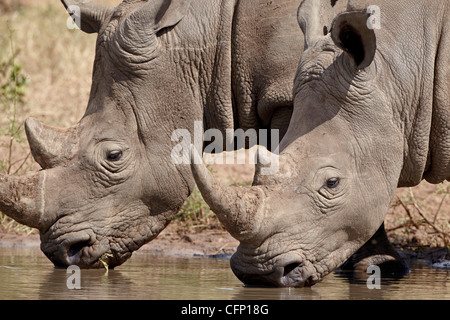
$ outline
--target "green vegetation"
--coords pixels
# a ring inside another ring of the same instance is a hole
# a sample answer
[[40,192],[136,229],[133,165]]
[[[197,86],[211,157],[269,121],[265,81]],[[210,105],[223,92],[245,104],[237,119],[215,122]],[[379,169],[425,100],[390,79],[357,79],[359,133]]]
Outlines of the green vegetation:
[[98,260],[100,261],[106,270],[106,272],[107,274],[109,270],[109,266],[106,260],[110,257],[113,257],[113,255],[108,253],[104,253]]
[[[16,57],[18,53],[14,41],[14,30],[8,21],[8,33],[9,51],[8,55],[0,57],[0,112],[7,117],[1,117],[0,125],[0,150],[2,150],[2,156],[0,159],[0,173],[13,174],[19,173],[23,168],[29,158],[30,154],[27,150],[26,145],[26,139],[24,139],[24,131],[23,120],[20,120],[18,114],[23,114],[25,104],[24,100],[25,90],[28,84],[27,79],[22,70],[22,64],[16,61]],[[29,233],[33,229],[19,224],[0,213],[0,225],[6,230],[24,231]]]
[[215,214],[211,210],[204,200],[196,185],[194,190],[190,196],[185,202],[181,209],[176,215],[176,219],[184,223],[185,227],[189,228],[193,228],[198,230],[202,230],[208,228],[220,228],[221,226],[219,221]]
[[[7,57],[1,57],[0,66],[0,111],[8,116],[4,119],[8,122],[6,129],[0,126],[0,135],[6,138],[6,144],[7,154],[6,159],[0,159],[0,172],[5,172],[8,174],[14,174],[18,173],[25,163],[29,156],[29,154],[23,158],[13,162],[13,152],[16,144],[21,146],[27,143],[23,138],[24,133],[23,126],[23,121],[19,123],[18,114],[23,112],[25,90],[28,84],[26,76],[22,73],[22,64],[16,62],[17,51],[14,46],[14,41],[13,37],[14,31],[9,23],[8,25],[8,33],[10,48],[10,55]],[[20,163],[18,167],[12,172],[12,167],[18,163]]]

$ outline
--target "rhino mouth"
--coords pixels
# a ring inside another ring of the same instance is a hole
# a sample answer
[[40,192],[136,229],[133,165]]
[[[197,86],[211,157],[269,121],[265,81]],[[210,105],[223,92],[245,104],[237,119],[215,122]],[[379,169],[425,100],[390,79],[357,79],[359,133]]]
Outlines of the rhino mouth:
[[247,286],[291,287],[310,287],[322,280],[323,274],[317,270],[317,266],[310,261],[296,257],[283,259],[275,263],[274,267],[265,272],[262,272],[252,268],[252,271],[248,272],[244,271],[249,268],[239,264],[230,263],[234,274]]
[[92,268],[104,268],[106,264],[111,269],[123,263],[131,256],[130,252],[119,253],[112,250],[108,239],[104,238],[100,241],[93,239],[88,235],[78,236],[69,240],[64,240],[59,243],[51,242],[42,242],[41,247],[42,250],[49,260],[53,263],[56,268],[66,268],[72,265],[76,265],[81,268],[87,269]]
[[95,243],[91,243],[90,241],[79,241],[67,246],[65,258],[69,265],[77,265],[84,268],[88,267],[92,268],[99,267],[96,265],[100,263],[99,259],[106,253],[105,249],[95,247]]
[[280,287],[310,287],[320,281],[320,277],[309,272],[302,263],[293,263],[283,267],[277,267],[275,270],[268,274],[244,274],[238,275],[235,273],[240,280],[247,286],[257,286]]
[[283,275],[280,281],[280,286],[285,287],[310,287],[319,281],[319,279],[315,280],[314,281],[314,277],[305,267],[303,263],[292,263],[285,266]]

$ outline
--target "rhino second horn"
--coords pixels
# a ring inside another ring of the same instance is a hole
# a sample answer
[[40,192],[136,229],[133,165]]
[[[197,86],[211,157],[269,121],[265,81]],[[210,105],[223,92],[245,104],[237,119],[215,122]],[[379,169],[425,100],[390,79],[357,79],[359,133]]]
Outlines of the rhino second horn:
[[45,230],[47,222],[42,219],[44,211],[44,199],[43,194],[46,171],[39,171],[41,172],[20,176],[0,175],[0,211],[16,221],[27,226],[41,230]]
[[261,146],[256,150],[255,155],[255,175],[267,175],[276,173],[279,166],[279,156],[277,153],[273,153],[265,148]]
[[63,164],[72,159],[77,150],[78,146],[77,126],[66,129],[59,129],[44,125],[32,118],[28,118],[25,122],[25,129],[32,154],[37,163],[44,169],[55,167]]
[[213,177],[209,171],[202,162],[200,156],[194,147],[191,145],[191,168],[198,187],[204,199],[211,209],[216,215],[227,231],[236,239],[242,241],[250,239],[256,234],[261,225],[263,206],[265,196],[264,189],[258,186],[248,187],[236,187],[223,185],[217,178]]

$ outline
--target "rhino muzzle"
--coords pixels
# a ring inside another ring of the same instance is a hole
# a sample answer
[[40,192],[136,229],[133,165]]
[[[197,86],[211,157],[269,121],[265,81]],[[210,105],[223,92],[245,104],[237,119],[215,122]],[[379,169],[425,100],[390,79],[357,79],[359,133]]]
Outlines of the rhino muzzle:
[[261,270],[252,269],[251,265],[255,265],[258,263],[242,265],[241,260],[244,260],[239,249],[238,251],[232,258],[230,264],[233,272],[238,279],[248,286],[259,286],[282,287],[308,287],[313,285],[320,280],[314,269],[307,267],[309,264],[295,256],[287,257],[275,262],[270,270],[262,272]]
[[50,239],[46,239],[46,235],[41,235],[42,242],[41,245],[41,249],[47,257],[56,267],[65,268],[71,265],[76,265],[81,268],[98,268],[103,267],[103,263],[107,264],[110,269],[121,264],[131,256],[131,251],[125,254],[120,256],[110,253],[110,249],[109,240],[105,238],[99,242],[93,236],[87,232],[81,232],[80,234],[70,235],[58,245],[55,245]]

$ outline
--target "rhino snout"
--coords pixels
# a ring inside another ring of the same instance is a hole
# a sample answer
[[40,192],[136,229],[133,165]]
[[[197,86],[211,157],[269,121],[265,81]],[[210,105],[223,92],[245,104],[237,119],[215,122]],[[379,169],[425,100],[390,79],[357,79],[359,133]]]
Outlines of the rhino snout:
[[283,262],[277,263],[270,272],[267,272],[255,270],[250,271],[244,267],[239,266],[231,261],[231,266],[234,273],[238,279],[242,281],[245,285],[252,286],[290,287],[300,287],[311,286],[317,281],[313,281],[313,276],[308,270],[302,260],[296,259],[290,259]]
[[[109,253],[110,248],[108,239],[104,239],[101,241],[92,241],[89,236],[85,237],[81,236],[74,239],[67,240],[57,246],[50,244],[47,246],[43,244],[41,249],[57,268],[65,268],[71,265],[76,265],[81,268],[101,268],[103,265],[100,258],[111,267],[113,267],[120,264],[120,261],[114,255]],[[56,246],[57,250],[53,250]]]

